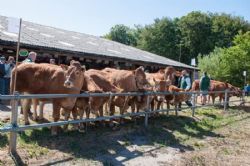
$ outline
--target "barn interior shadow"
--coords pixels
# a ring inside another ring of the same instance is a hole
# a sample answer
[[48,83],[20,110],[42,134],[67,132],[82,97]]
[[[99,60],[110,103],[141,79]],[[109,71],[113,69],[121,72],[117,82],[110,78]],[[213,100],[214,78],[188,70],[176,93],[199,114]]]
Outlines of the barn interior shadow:
[[[50,130],[46,128],[39,130],[32,130],[30,134],[23,133],[19,136],[27,143],[35,143],[40,146],[50,149],[54,149],[71,154],[75,157],[89,159],[102,162],[105,165],[109,164],[116,165],[124,165],[124,162],[143,155],[142,151],[128,149],[129,145],[138,146],[151,145],[152,147],[156,144],[174,148],[182,152],[194,150],[192,146],[185,145],[180,139],[175,136],[173,132],[177,131],[182,134],[197,138],[203,139],[205,136],[216,137],[222,137],[208,129],[212,126],[207,125],[208,131],[199,126],[193,118],[185,116],[160,116],[156,118],[150,118],[148,128],[143,127],[144,121],[142,117],[135,123],[131,121],[125,124],[115,131],[108,127],[101,127],[89,126],[87,133],[80,133],[77,131],[62,132],[57,136],[50,136]],[[188,129],[192,129],[198,132],[193,132]],[[151,151],[157,150],[157,145],[155,149],[151,149]]]

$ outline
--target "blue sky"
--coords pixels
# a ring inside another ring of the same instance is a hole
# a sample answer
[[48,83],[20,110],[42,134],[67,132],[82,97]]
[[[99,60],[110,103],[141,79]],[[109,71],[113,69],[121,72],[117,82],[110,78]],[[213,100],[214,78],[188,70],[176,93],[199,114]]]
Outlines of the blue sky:
[[16,17],[21,17],[25,20],[37,23],[85,33],[99,36],[108,33],[111,27],[116,24],[124,24],[131,27],[135,24],[141,24],[143,25],[152,23],[155,18],[160,18],[165,16],[171,18],[183,16],[192,11],[198,10],[205,12],[209,11],[212,12],[224,12],[244,17],[246,20],[250,21],[250,0],[0,0],[0,15]]

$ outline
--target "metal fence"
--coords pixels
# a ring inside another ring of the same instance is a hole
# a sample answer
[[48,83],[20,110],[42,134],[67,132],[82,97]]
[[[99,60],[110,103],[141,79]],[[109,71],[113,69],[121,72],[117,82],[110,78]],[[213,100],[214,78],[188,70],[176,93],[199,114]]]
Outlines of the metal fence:
[[[11,125],[0,128],[0,132],[10,132],[9,149],[10,154],[16,154],[17,136],[17,132],[32,129],[47,127],[58,126],[70,124],[75,124],[87,122],[91,122],[121,118],[142,115],[144,115],[144,124],[146,128],[148,125],[148,119],[151,114],[159,112],[166,112],[167,114],[171,111],[175,111],[176,116],[178,114],[178,110],[183,110],[190,109],[190,107],[187,107],[171,109],[150,110],[150,96],[168,95],[170,94],[174,95],[183,94],[187,94],[192,95],[192,102],[193,104],[191,108],[192,112],[192,116],[194,116],[196,108],[212,106],[214,105],[197,106],[195,100],[197,98],[195,97],[201,93],[197,91],[195,92],[177,92],[173,93],[169,92],[139,92],[117,93],[92,93],[70,94],[37,94],[21,95],[17,92],[14,93],[14,95],[0,95],[0,100],[11,100]],[[127,113],[123,115],[104,116],[104,117],[93,118],[77,120],[62,121],[47,123],[40,124],[24,125],[18,125],[18,103],[20,99],[44,99],[65,98],[88,97],[101,97],[124,96],[143,96],[147,96],[147,108],[145,111],[136,113]],[[210,94],[214,93],[215,94],[224,94],[224,101],[223,105],[225,111],[227,108],[228,103],[229,105],[228,97],[230,93],[234,93],[235,92],[226,90],[224,91],[217,91],[209,92]],[[237,102],[239,101],[243,103],[245,102],[245,93],[243,92],[240,100],[234,101],[229,102]]]

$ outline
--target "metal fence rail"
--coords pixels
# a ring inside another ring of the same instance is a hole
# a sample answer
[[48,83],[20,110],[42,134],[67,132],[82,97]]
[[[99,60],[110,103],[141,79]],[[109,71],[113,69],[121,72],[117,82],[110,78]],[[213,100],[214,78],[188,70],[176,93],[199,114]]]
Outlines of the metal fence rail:
[[[196,107],[197,108],[213,106],[214,105],[197,106],[195,102],[196,95],[200,94],[199,90],[194,92],[172,92],[174,93],[168,92],[138,92],[116,93],[92,93],[70,94],[37,94],[21,95],[15,91],[14,95],[0,95],[0,99],[5,100],[12,100],[11,105],[11,125],[0,128],[0,132],[10,132],[10,136],[9,145],[10,153],[16,153],[17,132],[32,129],[65,125],[99,121],[106,120],[136,116],[144,115],[145,123],[146,128],[148,124],[148,119],[151,114],[162,112],[166,112],[167,114],[171,111],[175,111],[176,116],[179,110],[183,110],[192,109],[192,116],[194,116]],[[63,121],[39,124],[25,125],[17,125],[18,113],[18,101],[21,99],[49,99],[60,98],[93,97],[110,97],[112,96],[147,96],[147,107],[146,111],[142,112],[134,113],[129,113],[122,115],[105,116],[103,117],[75,120]],[[189,107],[170,109],[164,109],[151,111],[149,105],[150,107],[150,101],[149,97],[154,96],[171,95],[169,94],[176,95],[183,94],[187,94],[192,95],[192,100],[193,106]],[[209,92],[209,94],[224,94],[224,101],[223,105],[225,111],[229,103],[227,99],[230,93],[235,93],[235,91],[224,90],[226,91],[217,91]],[[241,100],[233,101],[229,102],[239,102],[237,101],[245,102],[244,99],[245,96],[243,91]]]

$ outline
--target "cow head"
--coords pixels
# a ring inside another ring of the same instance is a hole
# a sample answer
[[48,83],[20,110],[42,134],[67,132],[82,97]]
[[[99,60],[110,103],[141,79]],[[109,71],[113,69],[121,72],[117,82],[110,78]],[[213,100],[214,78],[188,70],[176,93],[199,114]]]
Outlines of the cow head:
[[[167,91],[168,87],[169,86],[171,85],[171,81],[169,80],[166,81],[164,80],[157,81],[154,79],[155,84],[154,91],[158,91],[163,92]],[[160,101],[164,101],[165,95],[157,95],[157,100]]]
[[164,72],[164,80],[170,80],[171,82],[171,84],[173,84],[175,80],[175,76],[176,72],[175,68],[171,66],[168,67],[167,66]]
[[64,85],[65,87],[70,88],[77,88],[81,89],[83,85],[84,77],[85,67],[82,67],[80,63],[81,62],[75,61],[71,63],[70,66],[61,66],[65,71],[66,81],[65,79]]
[[241,89],[232,85],[228,83],[228,87],[230,91],[231,91],[233,92],[229,94],[230,97],[233,96],[241,97],[243,93]]
[[133,71],[134,73],[136,84],[136,85],[139,91],[140,90],[152,90],[152,88],[150,84],[146,78],[146,75],[144,71],[144,67],[140,66],[142,67],[140,67]]

